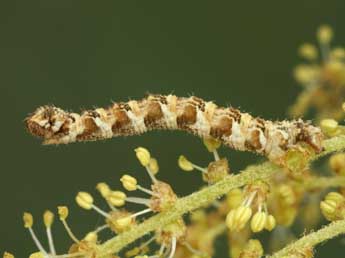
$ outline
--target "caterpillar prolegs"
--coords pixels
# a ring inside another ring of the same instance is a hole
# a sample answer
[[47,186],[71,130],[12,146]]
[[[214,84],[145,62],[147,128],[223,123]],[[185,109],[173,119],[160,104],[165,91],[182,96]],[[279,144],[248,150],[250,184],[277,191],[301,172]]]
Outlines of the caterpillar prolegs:
[[301,120],[275,122],[253,117],[247,113],[243,113],[233,107],[219,107],[211,101],[207,102],[194,96],[187,98],[170,95],[151,95],[138,101],[132,100],[128,102],[115,103],[110,107],[84,111],[80,114],[67,112],[54,106],[44,106],[40,107],[26,119],[26,124],[30,133],[43,138],[45,144],[65,144],[80,141],[88,141],[111,138],[111,137],[141,134],[147,131],[156,129],[179,130],[190,132],[203,138],[210,137],[218,139],[225,145],[236,150],[247,151],[252,151],[266,156],[272,161],[279,164],[287,150],[298,146],[303,143],[313,148],[317,153],[321,151],[323,135],[319,128]]

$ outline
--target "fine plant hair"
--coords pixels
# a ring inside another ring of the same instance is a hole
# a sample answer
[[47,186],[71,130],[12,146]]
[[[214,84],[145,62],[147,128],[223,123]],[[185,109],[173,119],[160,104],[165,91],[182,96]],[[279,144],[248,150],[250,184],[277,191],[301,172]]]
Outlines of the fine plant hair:
[[[234,258],[284,257],[305,258],[314,257],[317,245],[345,233],[345,128],[341,123],[345,113],[345,49],[329,47],[334,32],[329,26],[323,25],[318,29],[317,34],[322,61],[318,62],[318,49],[312,44],[303,44],[298,53],[310,63],[295,68],[295,78],[303,86],[303,90],[289,109],[291,117],[281,121],[273,121],[254,117],[233,107],[222,107],[194,96],[188,97],[178,97],[174,95],[150,95],[140,100],[113,103],[110,107],[84,111],[80,114],[69,112],[54,106],[41,106],[25,119],[26,128],[32,135],[42,138],[44,144],[67,144],[80,141],[93,141],[125,136],[142,134],[151,130],[182,130],[200,137],[214,159],[204,168],[182,155],[176,159],[180,171],[199,171],[205,184],[199,190],[184,197],[177,197],[172,185],[159,179],[159,162],[152,154],[156,152],[142,147],[135,148],[135,155],[150,179],[152,184],[147,187],[140,184],[140,179],[124,173],[119,179],[126,192],[111,187],[105,182],[99,182],[95,187],[108,206],[108,210],[99,208],[91,194],[83,191],[77,193],[75,199],[80,208],[96,212],[104,217],[105,224],[81,237],[73,234],[73,226],[68,224],[69,208],[62,205],[57,207],[58,216],[72,242],[62,253],[55,248],[52,228],[55,213],[47,210],[43,215],[48,241],[48,248],[42,245],[39,237],[33,232],[34,220],[30,212],[23,212],[24,225],[37,248],[37,252],[31,254],[30,258],[67,258],[71,257],[104,258],[132,257],[141,258],[206,258],[215,256],[215,242],[218,236],[226,235],[229,248],[228,256]],[[235,174],[226,158],[220,156],[217,150],[221,145],[240,151],[250,151],[265,157],[267,161],[250,165]],[[301,225],[305,233],[297,238],[291,236],[291,227],[296,223]],[[313,122],[295,119],[308,113],[311,108],[316,112]],[[145,207],[136,213],[126,207],[127,202]],[[106,230],[111,231],[114,236],[102,242],[99,238]],[[266,231],[271,237],[269,243],[263,243],[260,233]],[[136,197],[132,194],[136,191],[144,192],[149,198]],[[320,165],[314,166],[314,162],[324,156]],[[14,258],[13,254],[5,252],[3,257]],[[322,218],[330,222],[320,227]],[[144,220],[141,216],[149,213],[153,214]]]

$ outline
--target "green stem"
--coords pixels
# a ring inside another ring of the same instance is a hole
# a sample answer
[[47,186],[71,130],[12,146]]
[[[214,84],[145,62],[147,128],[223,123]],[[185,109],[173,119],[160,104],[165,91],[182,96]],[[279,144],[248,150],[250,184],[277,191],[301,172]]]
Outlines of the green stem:
[[[133,227],[128,231],[116,236],[99,246],[99,257],[103,257],[112,253],[117,253],[128,245],[144,235],[178,219],[184,214],[211,203],[218,198],[227,193],[231,190],[245,185],[259,179],[263,179],[271,177],[274,173],[279,171],[279,166],[266,162],[261,164],[250,166],[236,175],[227,177],[217,183],[185,197],[178,199],[174,207],[172,207],[169,211],[160,213]],[[345,149],[345,136],[338,136],[324,141],[324,146],[325,150],[314,159],[316,159],[327,154]]]
[[327,240],[331,239],[341,234],[345,234],[345,220],[341,220],[333,222],[317,231],[306,235],[293,243],[285,247],[271,256],[267,256],[267,258],[274,258],[289,257],[297,251],[301,251],[305,248],[312,247]]
[[345,187],[345,176],[334,176],[330,177],[319,177],[313,178],[304,183],[303,185],[307,190],[311,191],[322,188],[322,189],[332,187]]

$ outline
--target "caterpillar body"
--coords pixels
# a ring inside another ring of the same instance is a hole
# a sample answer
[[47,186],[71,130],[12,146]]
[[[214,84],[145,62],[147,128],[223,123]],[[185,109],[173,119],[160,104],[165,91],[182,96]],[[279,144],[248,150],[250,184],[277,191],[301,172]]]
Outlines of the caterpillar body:
[[302,143],[309,145],[318,153],[322,150],[322,144],[323,134],[319,128],[301,120],[285,121],[279,121],[275,122],[253,117],[247,113],[243,113],[233,107],[219,107],[211,101],[208,102],[194,96],[187,98],[170,95],[151,95],[139,101],[133,100],[127,102],[115,103],[107,108],[100,108],[85,111],[81,114],[67,112],[54,106],[44,106],[40,107],[26,119],[26,125],[30,133],[43,138],[45,144],[65,144],[80,141],[88,141],[105,139],[117,136],[125,136],[145,133],[146,131],[158,129],[177,130],[183,130],[197,135],[202,138],[211,137],[218,139],[225,145],[234,149],[244,151],[252,151],[266,156],[275,163],[280,164],[283,157],[288,149],[296,147]]

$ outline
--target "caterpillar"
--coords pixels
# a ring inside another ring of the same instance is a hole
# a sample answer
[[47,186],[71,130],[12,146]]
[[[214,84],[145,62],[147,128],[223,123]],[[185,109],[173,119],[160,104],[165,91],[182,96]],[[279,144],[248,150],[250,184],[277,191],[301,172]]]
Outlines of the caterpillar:
[[187,131],[203,138],[210,137],[218,139],[225,145],[231,148],[242,151],[251,151],[266,156],[269,160],[279,164],[287,150],[296,147],[301,143],[306,144],[314,149],[317,154],[322,151],[323,134],[319,128],[301,120],[285,121],[273,121],[255,118],[232,107],[219,107],[211,101],[206,101],[194,96],[186,98],[173,95],[150,95],[138,101],[134,100],[126,102],[113,103],[110,107],[84,111],[80,114],[68,112],[53,106],[41,106],[25,120],[28,131],[33,135],[38,136],[44,139],[44,144],[65,144],[80,141],[90,141],[110,138],[117,136],[125,136],[145,133],[146,131],[159,129]]

